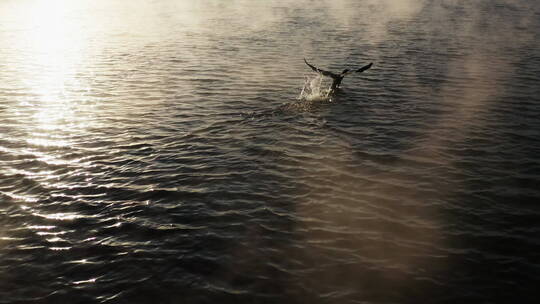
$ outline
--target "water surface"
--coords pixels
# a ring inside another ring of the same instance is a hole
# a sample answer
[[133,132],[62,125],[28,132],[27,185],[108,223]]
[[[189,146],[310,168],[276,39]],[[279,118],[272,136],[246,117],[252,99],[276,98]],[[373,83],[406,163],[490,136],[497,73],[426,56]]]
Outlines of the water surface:
[[[2,0],[0,10],[0,303],[484,303],[533,302],[539,280],[540,97],[539,5],[525,1],[316,1],[66,1]],[[375,62],[371,70],[345,78],[341,93],[330,100],[298,101],[306,77],[315,77],[302,58],[334,72]]]

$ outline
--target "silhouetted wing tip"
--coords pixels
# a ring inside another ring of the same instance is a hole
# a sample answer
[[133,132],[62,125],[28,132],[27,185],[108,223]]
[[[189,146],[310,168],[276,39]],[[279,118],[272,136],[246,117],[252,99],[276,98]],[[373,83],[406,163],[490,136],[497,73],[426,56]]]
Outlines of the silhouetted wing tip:
[[362,72],[370,68],[372,68],[370,67],[374,64],[372,62],[370,63],[369,64],[365,66],[360,68],[357,70],[355,71],[358,73]]
[[304,57],[304,62],[314,71],[318,72],[318,69],[312,65],[308,63],[306,59]]

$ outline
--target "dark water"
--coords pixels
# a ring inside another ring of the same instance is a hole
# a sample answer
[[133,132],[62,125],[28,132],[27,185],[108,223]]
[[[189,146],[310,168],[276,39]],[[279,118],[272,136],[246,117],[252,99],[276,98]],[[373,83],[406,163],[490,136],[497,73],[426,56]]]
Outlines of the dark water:
[[[539,5],[534,1],[226,1],[1,1],[0,13],[0,303],[537,303],[540,278],[540,97]],[[297,101],[305,76],[313,76],[301,58],[333,71],[374,62],[373,69],[344,79],[342,92],[331,101],[305,102]]]

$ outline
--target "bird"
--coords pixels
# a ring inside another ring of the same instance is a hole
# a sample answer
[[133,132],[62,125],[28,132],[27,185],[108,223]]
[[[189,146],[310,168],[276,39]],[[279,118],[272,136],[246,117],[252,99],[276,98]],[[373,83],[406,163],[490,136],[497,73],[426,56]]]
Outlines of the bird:
[[344,77],[349,73],[360,73],[370,68],[373,64],[372,62],[360,68],[355,70],[345,69],[339,74],[324,70],[318,68],[314,66],[307,62],[307,61],[304,57],[304,62],[314,71],[324,76],[332,78],[333,80],[332,84],[328,93],[328,95],[334,94],[336,92],[337,88],[339,88]]

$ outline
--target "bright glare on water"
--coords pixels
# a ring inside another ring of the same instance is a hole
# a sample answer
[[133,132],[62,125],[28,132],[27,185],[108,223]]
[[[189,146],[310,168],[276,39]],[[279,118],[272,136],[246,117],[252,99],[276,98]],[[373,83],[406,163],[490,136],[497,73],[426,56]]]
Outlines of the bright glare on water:
[[[540,65],[539,36],[540,6],[536,1],[514,0],[474,1],[442,0],[200,1],[102,0],[0,0],[0,303],[516,303],[537,302],[540,202]],[[319,68],[337,73],[373,63],[364,73],[348,73],[337,93],[328,94],[331,80],[314,72],[304,63],[304,58]]]

